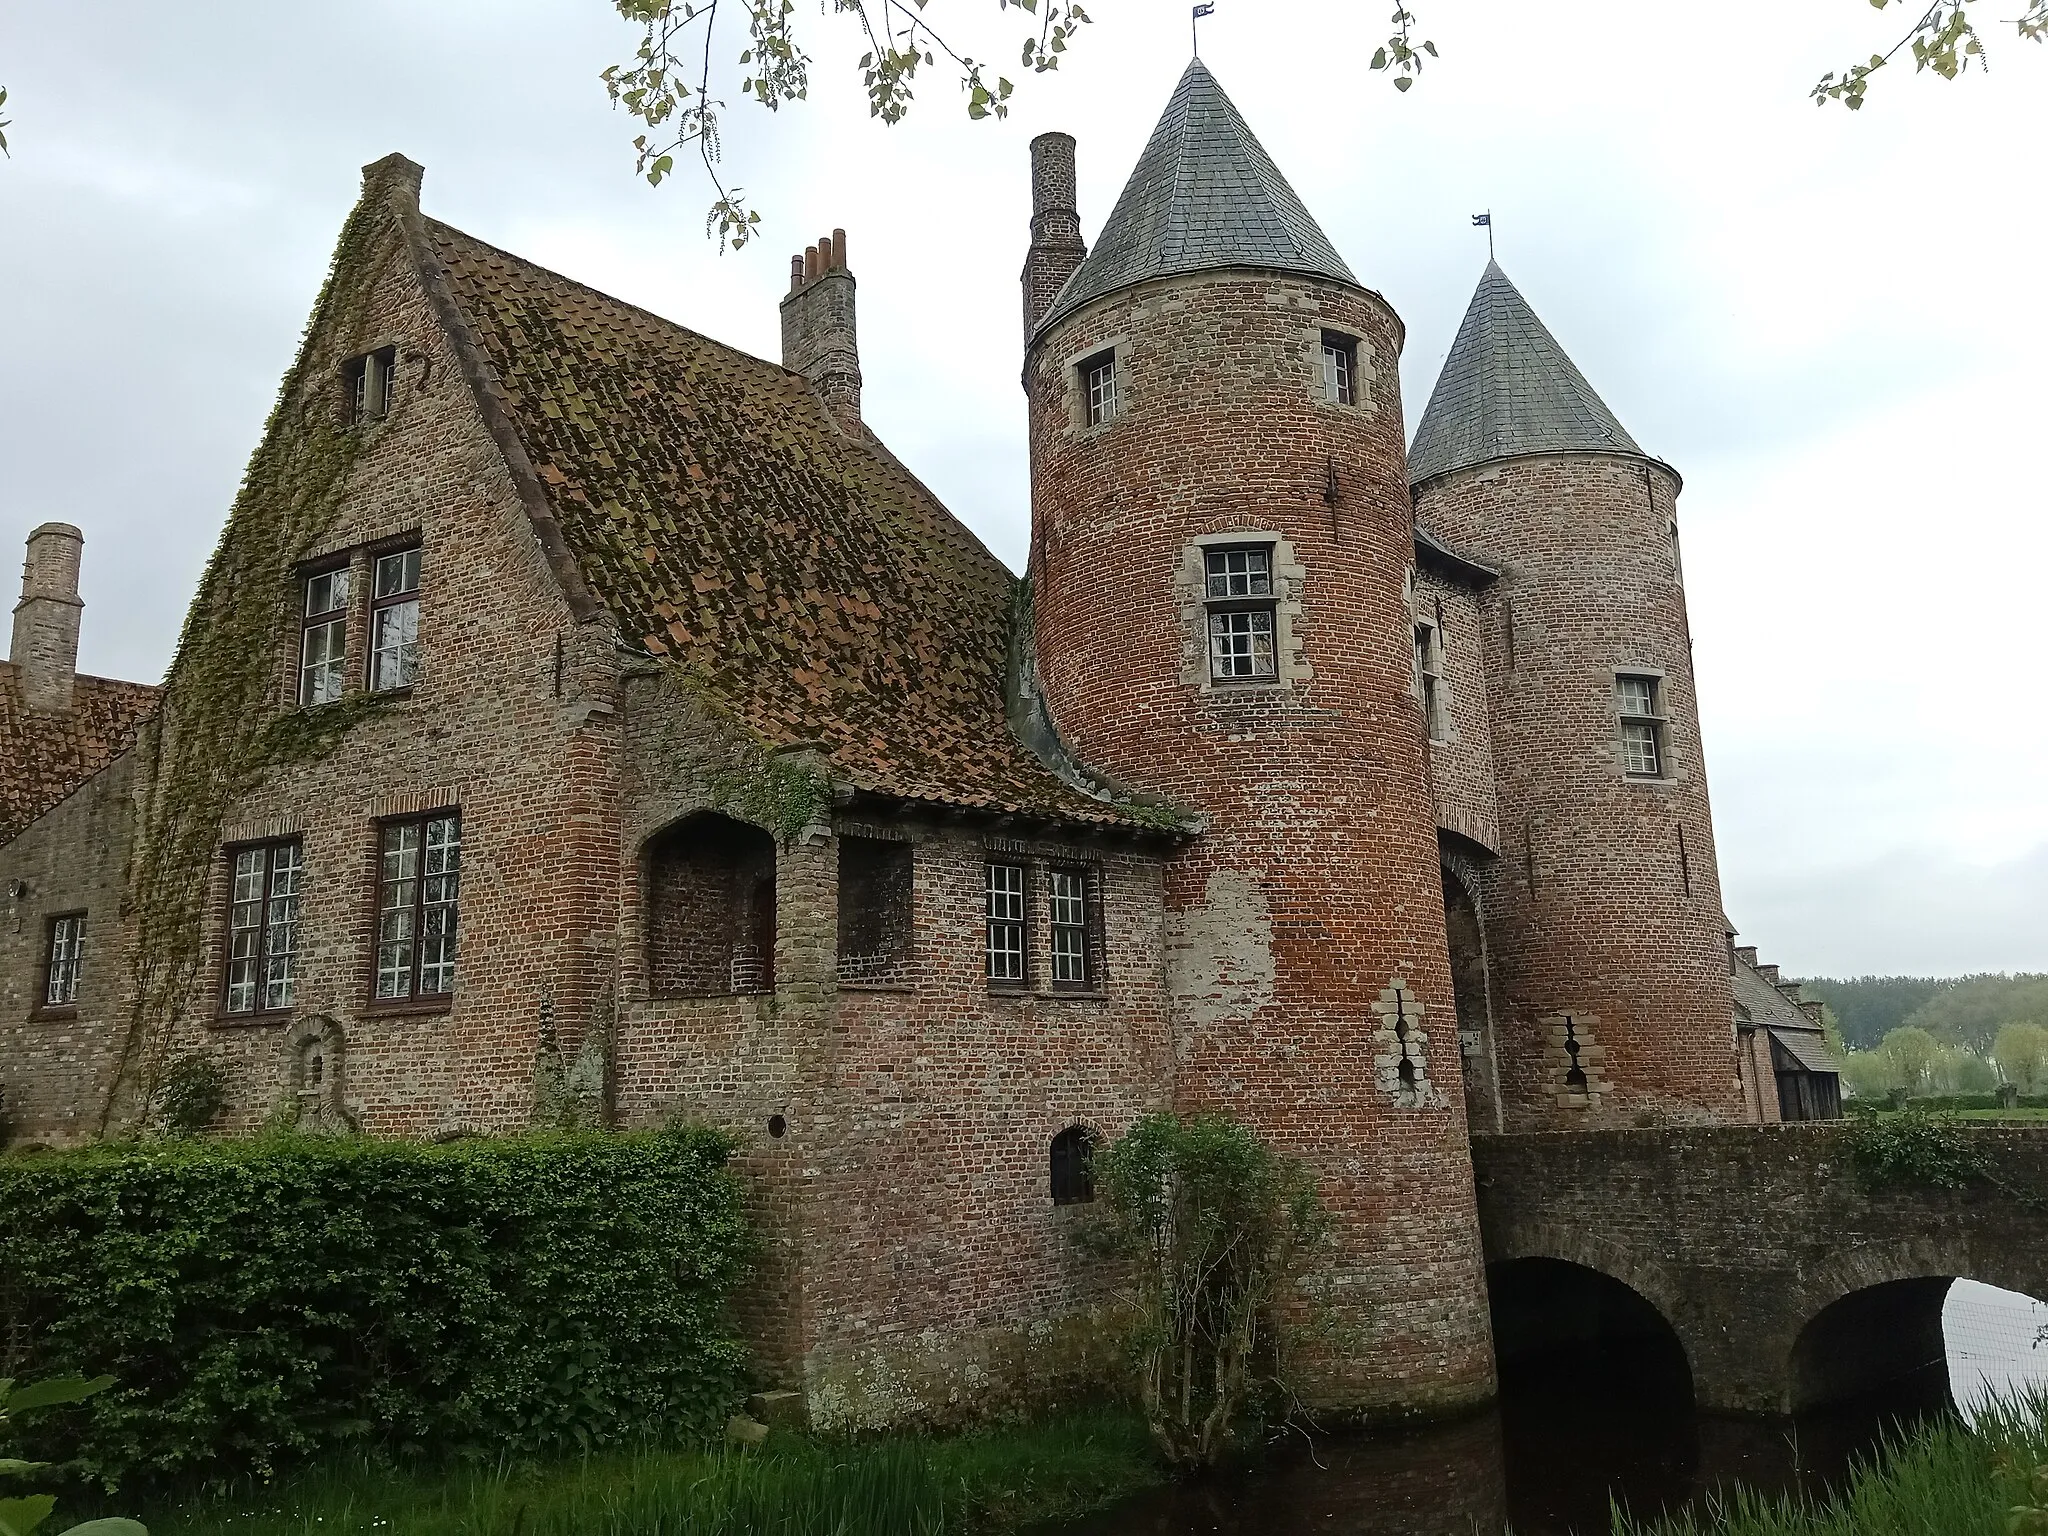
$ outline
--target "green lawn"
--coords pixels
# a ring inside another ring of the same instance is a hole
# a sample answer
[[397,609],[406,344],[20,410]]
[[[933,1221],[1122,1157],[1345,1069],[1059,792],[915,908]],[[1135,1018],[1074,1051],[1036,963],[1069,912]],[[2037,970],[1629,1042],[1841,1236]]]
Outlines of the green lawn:
[[467,1469],[435,1475],[402,1474],[371,1467],[329,1469],[270,1487],[199,1498],[155,1509],[122,1509],[146,1521],[152,1536],[572,1536],[936,1536],[1006,1530],[1027,1522],[1083,1513],[1164,1478],[1141,1422],[1125,1412],[1103,1409],[955,1438],[896,1437],[857,1443],[829,1442],[778,1432],[761,1451],[643,1451],[538,1465]]

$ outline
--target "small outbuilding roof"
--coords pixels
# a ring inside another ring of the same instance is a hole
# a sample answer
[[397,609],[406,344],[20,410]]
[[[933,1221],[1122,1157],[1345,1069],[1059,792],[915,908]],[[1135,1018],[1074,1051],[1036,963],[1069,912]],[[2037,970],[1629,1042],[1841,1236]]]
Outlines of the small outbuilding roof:
[[1357,280],[1206,66],[1198,58],[1189,64],[1090,254],[1060,292],[1039,326],[1040,332],[1099,297],[1140,282],[1167,275],[1238,266],[1260,267],[1330,278],[1356,286]]
[[1643,454],[1497,263],[1490,260],[1461,324],[1407,455],[1411,484],[1496,459],[1541,453],[1592,452]]

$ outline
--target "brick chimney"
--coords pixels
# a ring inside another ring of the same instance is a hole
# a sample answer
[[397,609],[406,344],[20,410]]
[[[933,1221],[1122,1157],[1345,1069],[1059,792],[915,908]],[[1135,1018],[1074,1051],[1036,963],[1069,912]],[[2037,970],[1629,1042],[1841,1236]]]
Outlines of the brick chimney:
[[861,378],[856,335],[855,282],[846,263],[846,232],[839,228],[792,260],[790,291],[781,304],[783,366],[808,377],[848,435],[861,433]]
[[72,706],[82,602],[77,594],[83,539],[78,527],[48,522],[29,533],[21,599],[14,610],[10,661],[16,666],[26,709],[40,713],[68,713]]
[[1076,140],[1066,133],[1049,132],[1032,140],[1032,198],[1031,243],[1022,275],[1024,333],[1027,345],[1062,287],[1087,257],[1087,248],[1081,236],[1077,205]]

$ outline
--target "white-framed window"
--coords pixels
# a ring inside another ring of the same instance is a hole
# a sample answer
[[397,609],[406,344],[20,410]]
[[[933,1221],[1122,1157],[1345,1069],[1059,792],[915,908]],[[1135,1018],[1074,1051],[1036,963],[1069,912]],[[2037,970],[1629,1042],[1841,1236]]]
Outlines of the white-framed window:
[[291,1009],[295,999],[297,932],[304,871],[302,845],[296,838],[237,848],[231,851],[227,951],[224,967],[222,1009],[230,1015]]
[[376,557],[374,564],[368,686],[373,693],[411,687],[418,674],[418,638],[421,552],[417,547]]
[[1092,356],[1079,365],[1085,407],[1084,418],[1087,425],[1092,427],[1108,423],[1118,415],[1120,406],[1116,353],[1113,349]]
[[1026,982],[1026,910],[1027,870],[1022,863],[990,861],[986,866],[986,958],[988,979],[992,984],[1017,986]]
[[1091,981],[1089,959],[1091,919],[1086,870],[1054,867],[1047,870],[1047,924],[1049,932],[1051,981],[1055,986],[1086,987]]
[[301,705],[311,706],[338,701],[344,690],[350,579],[350,570],[344,566],[307,576],[304,585],[299,695]]
[[1623,765],[1628,776],[1638,778],[1660,778],[1665,775],[1667,759],[1667,724],[1663,707],[1661,679],[1653,675],[1616,674],[1616,697],[1620,722]]
[[461,852],[460,819],[454,812],[385,822],[380,840],[378,936],[374,998],[379,1001],[442,997],[455,989]]
[[1211,680],[1221,682],[1252,682],[1277,679],[1276,613],[1272,545],[1210,548],[1204,551],[1204,576]]
[[350,360],[343,370],[348,397],[350,422],[357,423],[380,419],[387,415],[393,401],[396,372],[396,348],[386,347]]
[[76,1006],[81,971],[86,914],[82,912],[54,915],[49,921],[41,1004],[45,1008],[72,1008]]
[[1322,387],[1324,400],[1330,404],[1350,405],[1355,403],[1356,340],[1336,332],[1323,331],[1321,341]]
[[1418,622],[1414,627],[1414,649],[1416,677],[1428,740],[1440,743],[1448,738],[1443,700],[1441,636],[1435,624]]

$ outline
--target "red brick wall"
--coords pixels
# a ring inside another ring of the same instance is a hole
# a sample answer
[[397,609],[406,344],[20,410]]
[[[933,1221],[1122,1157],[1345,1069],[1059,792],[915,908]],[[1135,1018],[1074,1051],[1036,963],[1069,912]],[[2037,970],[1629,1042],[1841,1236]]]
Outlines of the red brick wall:
[[1486,685],[1486,662],[1479,594],[1469,585],[1423,572],[1417,578],[1414,610],[1417,620],[1439,626],[1445,736],[1432,744],[1429,755],[1433,801],[1438,824],[1490,850],[1499,847],[1498,809]]
[[[1506,573],[1483,594],[1489,705],[1499,784],[1501,858],[1488,867],[1484,892],[1508,1130],[1672,1120],[1747,1118],[1736,1074],[1726,944],[1684,604],[1670,533],[1678,482],[1667,469],[1640,459],[1576,456],[1519,459],[1459,472],[1420,489],[1416,509],[1422,526]],[[1631,781],[1621,767],[1615,672],[1661,672],[1669,727],[1668,778]],[[1567,1014],[1589,1044],[1607,1092],[1583,1100],[1565,1095],[1550,1017]]]
[[[1337,1247],[1318,1276],[1338,1319],[1365,1340],[1324,1352],[1309,1365],[1312,1398],[1334,1408],[1445,1407],[1490,1393],[1492,1380],[1425,744],[1414,691],[1408,581],[1413,554],[1397,374],[1399,322],[1377,297],[1334,283],[1228,271],[1157,282],[1095,304],[1042,336],[1026,360],[1034,482],[1036,643],[1047,699],[1063,735],[1091,765],[1206,814],[1210,829],[1165,872],[1169,985],[1175,993],[1179,1102],[1231,1110],[1316,1167],[1337,1223]],[[1278,536],[1293,634],[1282,686],[1208,690],[1189,541],[1234,529]],[[1397,1103],[1378,1005],[1396,977],[1422,1005],[1428,1087],[1413,1106]],[[1122,348],[1125,411],[1105,429],[1076,427],[1074,362],[1114,343]],[[1326,327],[1359,338],[1359,404],[1322,402],[1319,334]]]

